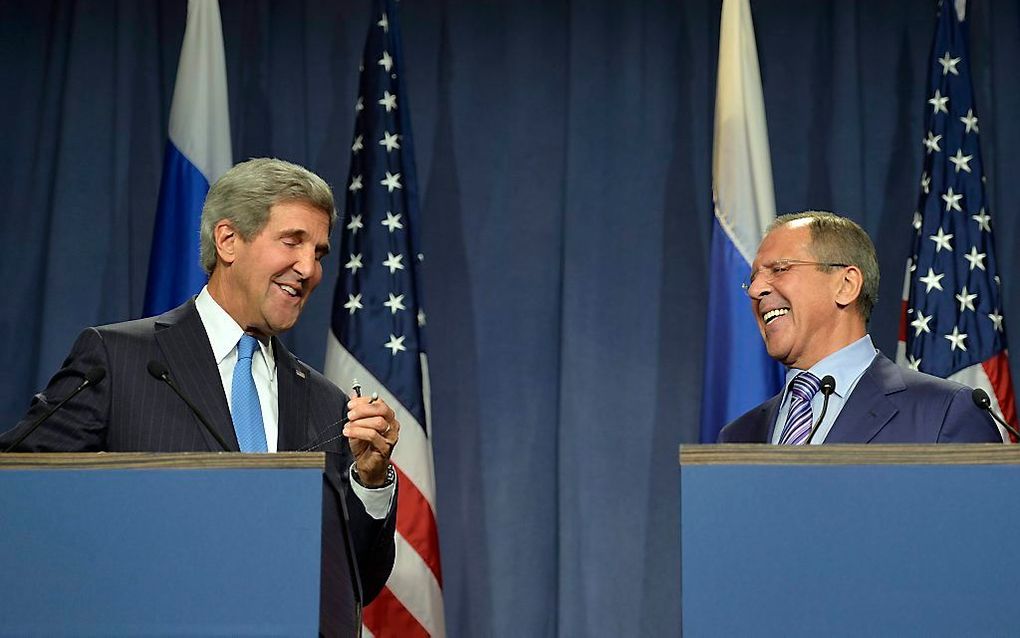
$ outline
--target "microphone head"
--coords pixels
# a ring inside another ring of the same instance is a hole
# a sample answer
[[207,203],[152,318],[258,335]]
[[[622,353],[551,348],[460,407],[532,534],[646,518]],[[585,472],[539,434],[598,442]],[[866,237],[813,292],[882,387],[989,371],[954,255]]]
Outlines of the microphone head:
[[977,406],[983,410],[989,410],[991,406],[991,401],[985,390],[976,387],[972,392],[972,400]]
[[150,375],[157,379],[162,380],[166,379],[168,376],[168,368],[164,363],[154,360],[150,360],[147,365],[147,369]]
[[88,384],[93,385],[97,384],[105,378],[106,374],[105,368],[98,367],[90,370],[84,375],[84,379]]
[[834,392],[836,387],[836,381],[832,375],[825,375],[821,380],[821,386],[820,388],[824,395],[828,396]]

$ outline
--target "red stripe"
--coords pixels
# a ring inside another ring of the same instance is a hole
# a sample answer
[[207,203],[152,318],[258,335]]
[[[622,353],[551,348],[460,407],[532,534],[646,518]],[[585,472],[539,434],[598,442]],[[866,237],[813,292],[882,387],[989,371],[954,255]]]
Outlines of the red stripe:
[[[1000,352],[991,358],[983,362],[983,368],[990,381],[1004,419],[1014,427],[1018,426],[1014,394],[1007,353]],[[1010,435],[1015,442],[1015,438]]]
[[431,507],[418,487],[394,463],[398,476],[397,531],[421,557],[433,574],[441,589],[442,582],[438,534],[435,518]]
[[429,638],[429,633],[399,601],[387,586],[370,604],[364,608],[363,623],[373,635],[379,638]]
[[905,343],[907,339],[907,308],[908,300],[902,300],[901,317],[899,327],[899,334],[898,341]]

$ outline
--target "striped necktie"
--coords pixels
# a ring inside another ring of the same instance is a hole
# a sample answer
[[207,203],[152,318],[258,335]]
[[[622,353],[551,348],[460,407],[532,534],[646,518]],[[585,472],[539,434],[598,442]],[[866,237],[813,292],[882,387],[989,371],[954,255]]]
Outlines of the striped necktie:
[[244,333],[237,345],[238,358],[233,372],[232,387],[232,417],[239,446],[241,452],[267,452],[267,442],[258,394],[252,374],[252,356],[258,345],[257,339]]
[[812,419],[811,400],[820,388],[820,380],[809,372],[801,372],[792,382],[790,388],[791,400],[790,409],[782,435],[779,442],[780,445],[801,445],[805,443],[812,429]]

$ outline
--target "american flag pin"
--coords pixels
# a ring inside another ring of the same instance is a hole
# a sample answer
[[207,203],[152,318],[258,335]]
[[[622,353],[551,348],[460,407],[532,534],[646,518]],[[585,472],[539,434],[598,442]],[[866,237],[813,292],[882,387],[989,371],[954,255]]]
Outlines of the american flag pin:
[[299,378],[305,379],[306,375],[304,371],[298,368],[294,370]]

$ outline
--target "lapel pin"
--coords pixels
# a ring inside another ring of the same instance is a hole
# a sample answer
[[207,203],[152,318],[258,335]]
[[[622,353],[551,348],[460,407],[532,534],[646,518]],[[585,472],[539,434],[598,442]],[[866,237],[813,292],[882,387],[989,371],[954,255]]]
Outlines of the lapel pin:
[[306,375],[304,371],[299,368],[296,368],[295,371],[296,375],[302,379],[306,379]]

